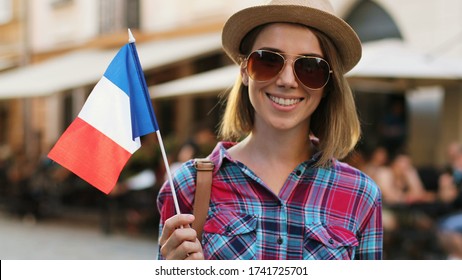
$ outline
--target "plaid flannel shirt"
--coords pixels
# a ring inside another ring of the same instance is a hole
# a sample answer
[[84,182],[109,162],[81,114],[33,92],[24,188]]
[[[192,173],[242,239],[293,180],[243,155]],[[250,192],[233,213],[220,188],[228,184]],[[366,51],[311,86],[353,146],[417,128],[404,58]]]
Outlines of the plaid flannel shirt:
[[[232,159],[226,150],[234,144],[220,142],[209,157],[215,163],[210,204],[203,232],[202,245],[205,259],[281,259],[285,260],[300,259],[381,259],[383,238],[381,215],[381,194],[379,188],[368,176],[347,164],[334,160],[330,169],[314,167],[317,157],[302,163],[290,174],[278,195],[274,194],[259,177],[243,164]],[[173,179],[182,213],[191,213],[194,199],[196,171],[192,161],[188,161],[175,173]],[[159,231],[162,232],[164,221],[176,213],[169,185],[167,181],[161,189],[157,201],[161,217]]]

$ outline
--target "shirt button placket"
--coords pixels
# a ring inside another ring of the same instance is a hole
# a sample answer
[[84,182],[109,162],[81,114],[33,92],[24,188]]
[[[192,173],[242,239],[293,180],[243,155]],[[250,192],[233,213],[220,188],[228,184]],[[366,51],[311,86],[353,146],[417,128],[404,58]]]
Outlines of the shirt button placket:
[[287,240],[288,232],[288,221],[289,219],[288,214],[288,210],[285,201],[280,200],[282,201],[281,206],[279,219],[281,222],[281,226],[280,231],[276,240],[277,246],[279,246],[279,257],[283,259],[287,259],[287,250],[288,249],[283,246],[282,246],[286,241],[286,246],[288,246],[288,238]]

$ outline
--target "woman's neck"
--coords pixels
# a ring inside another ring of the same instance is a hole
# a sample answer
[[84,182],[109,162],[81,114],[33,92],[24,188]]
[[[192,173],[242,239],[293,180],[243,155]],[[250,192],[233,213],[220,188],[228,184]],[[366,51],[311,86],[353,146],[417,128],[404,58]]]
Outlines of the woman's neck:
[[233,159],[241,162],[250,168],[258,176],[262,179],[265,183],[275,194],[279,194],[290,173],[301,163],[309,159],[312,153],[312,149],[308,134],[292,133],[284,132],[269,134],[262,133],[255,131],[239,143],[228,150],[229,154]]
[[282,162],[291,165],[295,165],[307,160],[311,157],[313,150],[309,137],[308,130],[273,131],[258,130],[258,127],[255,130],[235,147],[234,151],[231,151],[231,155],[237,160],[250,161],[254,161],[272,163]]

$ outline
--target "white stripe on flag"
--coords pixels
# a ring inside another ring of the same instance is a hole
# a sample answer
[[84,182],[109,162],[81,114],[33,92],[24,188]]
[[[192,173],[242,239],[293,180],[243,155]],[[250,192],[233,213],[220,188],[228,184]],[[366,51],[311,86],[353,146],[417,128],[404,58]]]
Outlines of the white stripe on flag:
[[103,76],[97,84],[88,98],[84,106],[79,114],[79,117],[114,141],[127,151],[133,154],[141,146],[139,138],[132,139],[132,129],[130,109],[130,103],[129,96],[105,77]]

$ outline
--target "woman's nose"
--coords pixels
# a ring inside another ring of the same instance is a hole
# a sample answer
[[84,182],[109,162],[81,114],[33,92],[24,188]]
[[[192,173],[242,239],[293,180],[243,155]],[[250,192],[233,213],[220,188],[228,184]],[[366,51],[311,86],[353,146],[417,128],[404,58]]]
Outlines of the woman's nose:
[[297,88],[298,86],[298,81],[295,75],[294,69],[293,66],[293,61],[291,60],[286,60],[285,64],[284,64],[283,68],[279,74],[277,80],[276,79],[276,84],[281,87],[292,88]]

